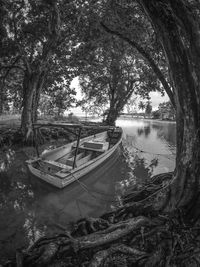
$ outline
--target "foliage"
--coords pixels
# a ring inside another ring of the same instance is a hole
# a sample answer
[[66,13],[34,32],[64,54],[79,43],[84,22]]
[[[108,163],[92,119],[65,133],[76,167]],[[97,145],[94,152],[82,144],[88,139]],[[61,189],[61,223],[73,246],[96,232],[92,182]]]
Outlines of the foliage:
[[145,109],[145,105],[143,101],[140,101],[138,105],[138,108],[142,110],[143,111]]
[[73,89],[69,89],[68,86],[63,87],[63,85],[56,85],[49,88],[48,89],[48,94],[42,96],[40,103],[39,108],[43,114],[46,114],[51,115],[56,114],[59,116],[63,114],[65,110],[67,110],[73,106],[73,103],[75,103],[75,100],[74,95],[76,94]]
[[[63,78],[67,84],[73,79],[72,69],[68,68],[70,55],[72,49],[74,45],[75,37],[72,33],[76,24],[77,19],[75,15],[77,11],[75,2],[55,1],[12,1],[8,0],[3,4],[5,16],[3,22],[5,33],[3,41],[3,48],[1,52],[2,63],[0,69],[4,87],[4,95],[8,95],[15,108],[23,107],[22,120],[22,125],[30,125],[30,118],[35,121],[41,92],[46,93],[48,87],[54,86],[54,89],[60,91],[56,84],[60,84]],[[14,70],[17,75],[14,80],[15,84],[12,81],[12,75],[8,75]],[[20,98],[20,104],[14,101],[17,94]],[[10,89],[7,87],[9,82]],[[68,95],[71,94],[70,89]],[[31,116],[27,114],[32,113]]]
[[132,96],[127,102],[126,106],[128,114],[130,114],[136,112],[136,103],[137,97],[134,97],[132,94]]
[[147,101],[145,109],[145,114],[149,116],[151,114],[152,110],[152,106],[150,101]]
[[152,115],[153,119],[159,119],[161,115],[159,110],[156,110],[152,112]]
[[158,109],[162,119],[175,119],[176,113],[175,115],[175,110],[172,105],[170,101],[166,102],[160,103]]
[[163,94],[163,89],[165,90],[174,106],[175,104],[172,87],[170,83],[170,77],[168,71],[168,67],[163,51],[162,47],[156,35],[155,34],[151,24],[147,17],[143,14],[142,5],[138,4],[137,5],[137,1],[133,2],[127,1],[122,2],[116,1],[109,1],[108,6],[104,14],[101,24],[105,30],[113,35],[118,37],[123,40],[131,46],[141,59],[143,59],[145,62],[155,74],[159,80],[160,84],[160,90]]
[[82,44],[77,51],[77,55],[76,57],[78,62],[86,62],[81,64],[81,70],[79,66],[80,84],[82,90],[85,94],[85,99],[88,104],[89,101],[98,107],[108,104],[110,111],[108,116],[112,114],[115,120],[126,104],[131,97],[133,93],[138,94],[145,98],[148,98],[148,93],[152,90],[159,88],[159,84],[155,78],[154,74],[150,70],[143,60],[137,59],[137,55],[133,54],[133,49],[127,46],[127,44],[119,39],[108,35],[102,34],[93,45],[92,50],[87,51],[89,43]]

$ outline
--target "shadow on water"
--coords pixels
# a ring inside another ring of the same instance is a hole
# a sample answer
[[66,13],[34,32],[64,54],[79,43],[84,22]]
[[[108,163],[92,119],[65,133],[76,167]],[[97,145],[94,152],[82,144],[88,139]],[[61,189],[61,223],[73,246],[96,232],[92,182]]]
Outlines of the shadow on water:
[[2,260],[14,255],[17,248],[27,247],[40,237],[46,235],[51,235],[60,231],[63,232],[63,229],[69,229],[71,222],[84,217],[91,216],[96,217],[110,210],[119,205],[118,188],[117,183],[125,176],[126,168],[120,150],[117,150],[115,154],[104,164],[97,169],[93,171],[88,175],[61,190],[49,185],[33,176],[29,174],[25,162],[27,158],[23,152],[17,152],[6,149],[1,157],[0,186],[0,259]]
[[[57,189],[34,177],[32,177],[32,183],[34,187],[35,194],[38,200],[37,203],[37,211],[42,216],[41,212],[46,212],[43,215],[50,217],[52,212],[53,213],[56,214],[57,222],[59,219],[59,223],[64,223],[73,221],[81,218],[87,216],[96,216],[99,210],[104,211],[109,210],[111,205],[116,203],[115,199],[116,195],[115,188],[115,183],[118,178],[116,166],[119,164],[119,159],[118,155],[119,151],[117,151],[113,157],[108,160],[105,164],[79,180],[77,180],[72,184],[63,189]],[[48,211],[52,211],[49,214]],[[112,171],[109,170],[112,168]]]
[[0,259],[7,258],[14,253],[16,247],[21,246],[27,246],[29,243],[29,239],[26,234],[26,222],[28,217],[24,215],[28,210],[28,205],[34,200],[34,196],[32,191],[32,187],[30,183],[26,178],[26,169],[24,165],[25,156],[21,153],[18,153],[10,149],[5,149],[1,155],[0,172],[0,235]]

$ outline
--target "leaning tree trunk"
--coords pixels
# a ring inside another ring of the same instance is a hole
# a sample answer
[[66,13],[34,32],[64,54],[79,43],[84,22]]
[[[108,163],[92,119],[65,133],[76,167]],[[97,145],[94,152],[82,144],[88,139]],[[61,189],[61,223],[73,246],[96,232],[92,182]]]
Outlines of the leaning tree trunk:
[[26,72],[24,77],[23,86],[23,100],[22,107],[23,107],[21,119],[21,129],[22,133],[25,138],[28,138],[30,134],[32,131],[32,118],[33,108],[32,110],[34,94],[35,93],[38,80],[38,74],[34,72],[31,73],[27,72]]
[[[150,19],[162,43],[170,68],[174,85],[176,105],[177,121],[177,152],[175,174],[174,182],[171,188],[170,201],[170,207],[175,208],[186,207],[186,211],[190,210],[191,206],[196,207],[198,196],[200,189],[200,31],[197,20],[191,10],[190,2],[186,0],[138,0],[143,7]],[[193,212],[198,211],[194,207]]]

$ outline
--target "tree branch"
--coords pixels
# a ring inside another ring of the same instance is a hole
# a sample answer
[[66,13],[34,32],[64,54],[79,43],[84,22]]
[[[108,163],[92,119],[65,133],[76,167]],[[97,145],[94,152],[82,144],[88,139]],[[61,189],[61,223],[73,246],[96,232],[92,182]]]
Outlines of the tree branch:
[[25,70],[20,66],[14,64],[18,63],[16,62],[22,57],[18,56],[17,56],[14,61],[11,65],[2,66],[0,67],[0,71],[4,69],[7,69],[5,75],[0,76],[0,79],[3,79],[4,82],[5,80],[8,75],[11,69],[12,70],[13,68],[17,68],[23,71]]
[[109,33],[119,37],[121,39],[122,39],[128,43],[138,51],[146,60],[147,61],[162,84],[171,102],[174,107],[176,106],[173,93],[170,87],[163,74],[153,59],[150,55],[150,54],[145,51],[139,44],[120,33],[107,27],[103,22],[100,22],[101,26],[103,27],[105,31]]
[[24,70],[21,66],[15,65],[8,65],[6,66],[2,66],[1,65],[0,70],[5,69],[12,70],[10,69],[16,68],[21,70],[24,71]]

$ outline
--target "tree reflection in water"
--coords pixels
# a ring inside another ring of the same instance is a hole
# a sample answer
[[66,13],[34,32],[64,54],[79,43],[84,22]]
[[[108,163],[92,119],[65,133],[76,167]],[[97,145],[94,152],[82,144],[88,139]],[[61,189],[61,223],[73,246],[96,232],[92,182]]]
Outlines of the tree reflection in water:
[[152,159],[151,159],[149,163],[144,157],[143,158],[140,152],[139,154],[136,148],[135,149],[135,144],[137,140],[137,138],[135,135],[131,136],[130,135],[126,135],[126,142],[124,145],[124,154],[126,159],[126,163],[129,170],[129,171],[125,179],[120,182],[121,190],[122,194],[129,186],[136,185],[134,186],[139,186],[150,179],[153,175],[154,170],[158,165],[159,161],[156,157]]
[[144,135],[146,139],[147,137],[148,139],[148,137],[151,132],[151,128],[150,125],[144,125],[146,126],[137,129],[137,133],[139,137],[140,136]]
[[151,164],[147,164],[147,161],[143,158],[140,157],[136,154],[134,158],[134,161],[130,163],[132,168],[133,175],[137,178],[137,182],[139,183],[148,181],[152,176],[154,168],[157,167],[158,163],[158,159],[156,158],[152,159],[150,163]]
[[171,147],[175,147],[176,139],[175,141],[176,133],[176,125],[173,123],[164,123],[162,124],[152,124],[152,128],[156,130],[157,132],[157,137],[162,140],[166,143]]
[[[97,216],[97,213],[103,212],[112,206],[118,205],[118,196],[130,185],[142,186],[141,184],[150,178],[155,174],[173,169],[173,162],[160,155],[171,153],[171,150],[169,146],[174,147],[174,135],[175,128],[173,124],[154,122],[140,121],[131,121],[129,126],[123,131],[127,135],[124,144],[125,148],[124,152],[125,158],[121,156],[117,162],[112,157],[113,166],[110,161],[103,165],[103,170],[96,170],[94,174],[87,178],[87,182],[83,180],[81,181],[87,185],[88,192],[77,183],[59,193],[56,190],[48,191],[46,183],[42,191],[42,182],[38,180],[38,187],[36,178],[31,179],[27,172],[25,161],[28,159],[22,150],[16,152],[8,148],[0,153],[0,254],[0,265],[2,259],[8,258],[15,255],[15,249],[29,245],[39,237],[48,233],[49,228],[52,234],[53,223],[59,223],[66,227],[66,223],[75,217],[80,217],[80,209],[87,215],[92,215]],[[31,156],[33,151],[31,149],[29,155]],[[162,153],[158,155],[152,153]]]
[[3,260],[15,255],[16,248],[27,247],[31,242],[35,240],[36,225],[34,225],[34,214],[31,214],[30,207],[34,201],[34,194],[32,190],[32,187],[27,176],[25,163],[26,157],[22,152],[16,152],[8,148],[9,149],[4,148],[4,152],[0,154],[0,222],[0,264],[3,263]]
[[5,171],[8,169],[9,169],[9,167],[12,162],[15,158],[15,151],[10,149],[11,148],[5,149],[7,148],[3,148],[1,153],[0,156],[0,172]]

